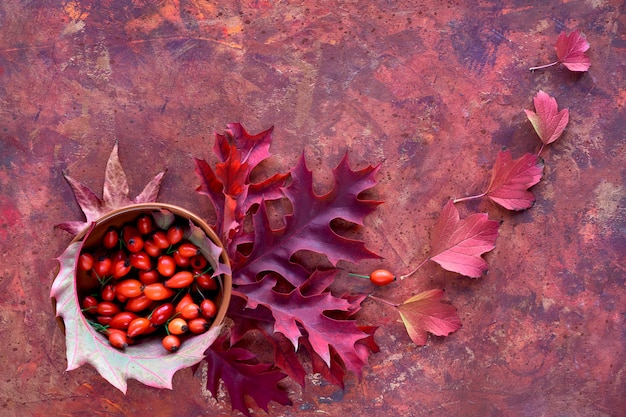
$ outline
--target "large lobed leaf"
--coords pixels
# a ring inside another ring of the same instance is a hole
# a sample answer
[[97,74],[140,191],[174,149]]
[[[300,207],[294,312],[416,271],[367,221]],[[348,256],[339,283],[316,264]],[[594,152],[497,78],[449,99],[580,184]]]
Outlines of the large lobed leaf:
[[237,409],[247,416],[251,416],[250,412],[246,403],[246,396],[250,397],[263,409],[267,412],[269,402],[274,401],[283,405],[292,405],[287,393],[276,385],[287,375],[278,370],[271,364],[258,362],[256,355],[246,349],[227,346],[226,336],[222,336],[207,352],[206,360],[208,365],[207,376],[207,388],[216,398],[218,393],[220,378],[228,391],[233,409]]
[[128,196],[129,188],[126,175],[120,163],[118,153],[118,146],[116,142],[111,153],[106,166],[103,190],[103,198],[101,199],[88,187],[64,173],[65,178],[71,186],[77,202],[85,215],[87,221],[68,221],[55,226],[74,235],[78,234],[99,218],[113,210],[137,203],[147,203],[156,201],[165,171],[159,173],[146,185],[141,193],[133,199]]
[[462,220],[452,200],[449,200],[443,209],[438,220],[432,230],[430,259],[436,262],[445,269],[454,272],[473,278],[479,277],[487,270],[488,265],[481,255],[495,248],[495,244],[498,234],[499,222],[488,220],[487,214],[481,213],[473,214]]
[[335,232],[331,226],[332,220],[339,219],[362,226],[364,218],[382,202],[360,199],[358,195],[376,185],[374,177],[379,167],[369,167],[356,171],[350,169],[346,155],[333,171],[334,179],[334,188],[325,195],[317,196],[313,190],[313,181],[312,172],[307,169],[303,156],[291,172],[292,183],[283,190],[292,207],[292,213],[285,216],[285,226],[277,230],[271,228],[265,205],[261,204],[260,208],[254,215],[254,239],[252,251],[246,257],[239,257],[234,266],[234,283],[239,284],[255,283],[259,274],[270,271],[278,273],[295,287],[301,284],[308,278],[309,273],[289,260],[296,252],[304,250],[312,251],[324,255],[334,266],[341,260],[355,263],[365,259],[379,257],[366,248],[363,242],[341,236]]
[[[372,336],[375,328],[360,328],[352,317],[360,308],[363,296],[336,297],[328,290],[336,274],[336,269],[312,272],[292,259],[295,254],[304,251],[315,252],[335,265],[341,260],[353,262],[378,256],[365,248],[364,243],[338,234],[331,225],[337,219],[361,226],[364,219],[380,202],[361,199],[360,194],[374,186],[378,166],[352,171],[345,156],[333,172],[335,182],[331,191],[321,196],[314,194],[312,172],[307,169],[303,156],[289,174],[278,174],[258,183],[250,182],[253,168],[269,156],[271,129],[256,135],[250,135],[238,124],[232,124],[224,135],[217,135],[213,150],[219,161],[213,170],[206,161],[194,160],[201,183],[197,190],[210,198],[217,215],[217,229],[228,242],[228,252],[233,264],[234,288],[228,315],[232,319],[230,347],[213,347],[207,354],[210,370],[214,383],[219,379],[244,380],[256,371],[265,372],[263,368],[216,365],[216,357],[231,358],[225,353],[230,349],[240,349],[236,345],[248,332],[253,331],[263,336],[273,349],[275,365],[303,385],[305,373],[300,346],[309,352],[313,371],[321,373],[330,382],[341,385],[348,370],[360,375],[370,353],[377,349]],[[240,408],[244,395],[261,396],[261,406],[274,395],[275,384],[265,384],[269,392],[265,398],[260,392],[254,394],[234,383],[225,383],[235,408]],[[267,201],[281,199],[281,204],[273,205],[285,225],[278,229],[272,229]],[[289,176],[291,181],[288,187],[281,187]],[[249,220],[252,226],[250,231],[243,228]],[[280,211],[289,205],[290,211]]]

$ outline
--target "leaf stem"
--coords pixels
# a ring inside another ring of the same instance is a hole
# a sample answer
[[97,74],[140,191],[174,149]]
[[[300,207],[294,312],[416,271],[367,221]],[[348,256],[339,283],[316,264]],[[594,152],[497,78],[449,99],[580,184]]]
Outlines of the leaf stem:
[[417,272],[426,262],[430,260],[430,258],[427,258],[421,262],[417,267],[408,273],[400,276],[399,279],[402,280],[406,279],[407,278]]
[[397,308],[399,305],[378,297],[374,296],[370,294],[368,297],[373,299],[384,304]]
[[455,204],[459,202],[466,201],[474,199],[476,199],[484,197],[486,194],[486,192],[482,193],[477,195],[471,196],[455,199],[453,201]]
[[559,61],[555,61],[555,62],[548,64],[540,66],[533,67],[529,68],[530,71],[534,71],[534,70],[546,68],[552,66],[553,66],[559,63]]
[[540,148],[538,152],[537,151],[537,156],[539,156],[543,150],[545,146],[545,142],[544,144],[543,140]]

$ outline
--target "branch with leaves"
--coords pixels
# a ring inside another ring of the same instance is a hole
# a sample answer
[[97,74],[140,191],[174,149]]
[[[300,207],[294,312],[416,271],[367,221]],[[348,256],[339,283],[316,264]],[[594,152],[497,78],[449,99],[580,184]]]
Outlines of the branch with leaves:
[[[195,172],[201,184],[195,190],[209,199],[216,216],[213,227],[222,240],[232,264],[233,292],[228,314],[232,324],[209,349],[192,352],[190,359],[194,364],[201,356],[207,363],[207,388],[216,396],[220,380],[228,390],[233,408],[249,416],[246,397],[253,399],[259,407],[267,411],[269,403],[290,404],[290,400],[278,383],[287,376],[304,386],[308,358],[310,369],[332,383],[342,386],[345,375],[350,372],[360,376],[371,354],[379,351],[374,338],[375,326],[359,326],[355,319],[365,299],[369,298],[397,311],[412,341],[418,345],[425,345],[429,335],[446,336],[462,327],[456,308],[442,301],[444,289],[427,289],[398,304],[374,294],[333,294],[330,289],[339,272],[337,265],[340,260],[356,264],[365,259],[380,259],[362,241],[349,238],[333,224],[337,221],[362,227],[365,218],[382,202],[360,198],[361,193],[375,187],[379,165],[353,171],[346,155],[333,171],[334,185],[328,193],[318,196],[314,191],[314,180],[303,155],[290,171],[269,175],[259,182],[252,182],[251,172],[271,155],[272,128],[256,134],[249,134],[240,123],[234,123],[222,134],[216,133],[213,152],[218,161],[213,168],[207,160],[194,159]],[[558,110],[557,100],[540,90],[534,98],[534,111],[524,110],[541,141],[538,153],[526,153],[515,160],[508,149],[498,152],[485,192],[447,201],[432,228],[429,256],[413,269],[398,278],[402,281],[414,276],[426,262],[434,261],[444,269],[471,278],[479,278],[489,269],[484,255],[495,248],[500,223],[489,219],[487,213],[473,213],[462,220],[455,204],[472,199],[485,198],[508,210],[523,210],[531,208],[536,198],[530,189],[542,179],[544,163],[540,156],[546,145],[553,143],[561,136],[569,121],[569,109]],[[52,286],[51,296],[58,301],[58,313],[72,329],[67,338],[68,370],[91,362],[108,381],[125,392],[127,378],[134,378],[154,387],[171,388],[171,377],[176,370],[188,365],[174,356],[158,357],[158,364],[134,361],[124,355],[124,361],[106,349],[95,363],[87,349],[103,349],[93,343],[94,328],[87,325],[77,302],[75,280],[77,255],[81,248],[81,241],[69,246],[59,260],[61,268]],[[111,210],[137,203],[155,201],[165,172],[158,173],[137,197],[131,200],[125,174],[119,161],[116,143],[107,164],[102,199],[83,184],[64,173],[86,218],[85,222],[71,221],[56,226],[73,234],[78,234]],[[538,69],[561,63],[572,71],[587,71],[590,61],[583,53],[590,47],[578,30],[568,35],[560,34],[556,44],[558,62],[531,69]],[[264,363],[242,342],[250,331],[260,336],[273,348],[273,361]],[[375,285],[386,285],[396,278],[387,270],[377,270],[368,276]],[[298,255],[307,251],[324,260],[316,264],[298,262]],[[272,219],[277,218],[282,227],[274,228]]]

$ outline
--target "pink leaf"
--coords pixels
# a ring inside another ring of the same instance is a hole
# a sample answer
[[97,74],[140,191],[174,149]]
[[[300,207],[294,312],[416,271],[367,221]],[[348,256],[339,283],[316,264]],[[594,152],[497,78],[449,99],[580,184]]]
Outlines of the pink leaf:
[[544,145],[550,144],[559,138],[563,132],[569,121],[569,109],[564,109],[559,112],[557,103],[555,98],[540,90],[533,100],[536,112],[529,110],[524,110],[534,129],[540,138]]
[[435,289],[420,293],[410,298],[403,303],[397,306],[403,322],[412,341],[421,346],[426,344],[428,332],[438,336],[446,336],[462,327],[455,307],[439,302],[443,296],[444,291],[440,289]]
[[537,154],[527,153],[517,160],[512,160],[511,151],[508,150],[499,152],[493,169],[491,181],[485,196],[508,210],[523,210],[531,207],[535,200],[534,194],[527,189],[540,182],[543,171],[544,164],[542,159]]
[[447,270],[459,273],[466,276],[476,278],[481,276],[487,269],[488,265],[481,255],[493,249],[498,235],[499,222],[488,220],[487,214],[478,213],[461,220],[458,211],[451,199],[443,209],[437,222],[433,228],[431,242],[431,259]]
[[583,53],[588,50],[590,46],[585,37],[579,30],[576,30],[567,35],[563,31],[559,36],[556,42],[555,47],[559,62],[566,66],[569,70],[579,72],[584,72],[588,70],[591,63],[590,59]]

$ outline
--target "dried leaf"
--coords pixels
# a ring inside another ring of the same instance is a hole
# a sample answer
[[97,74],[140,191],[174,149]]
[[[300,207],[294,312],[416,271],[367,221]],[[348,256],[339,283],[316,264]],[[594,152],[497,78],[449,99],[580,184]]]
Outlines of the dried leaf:
[[408,299],[397,307],[403,322],[412,341],[420,346],[425,345],[427,341],[427,333],[429,332],[438,336],[446,336],[462,327],[456,308],[451,305],[439,302],[443,296],[444,291],[440,289],[435,289],[420,293]]
[[499,222],[488,220],[487,214],[478,213],[461,220],[458,211],[451,199],[443,209],[437,222],[432,229],[431,246],[431,259],[447,270],[459,273],[466,276],[476,278],[481,276],[487,269],[488,265],[481,255],[495,248],[495,244],[498,234]]
[[524,110],[534,129],[543,143],[542,147],[555,141],[560,137],[569,121],[569,109],[564,109],[558,112],[558,106],[555,98],[540,90],[533,100],[536,112],[529,110]]
[[86,218],[86,222],[74,221],[65,222],[55,226],[74,235],[78,234],[99,218],[111,211],[135,203],[144,203],[156,201],[160,187],[165,171],[158,174],[148,183],[142,192],[133,201],[128,197],[129,189],[125,173],[119,161],[117,142],[113,148],[106,167],[103,191],[103,198],[101,199],[87,186],[75,180],[64,172],[64,176],[70,185],[77,201]]
[[527,153],[518,159],[513,160],[509,149],[498,153],[497,159],[493,168],[492,177],[486,195],[490,199],[508,210],[521,210],[529,208],[533,205],[535,198],[532,192],[528,191],[528,189],[539,182],[543,172],[544,164],[542,159],[537,154]]

